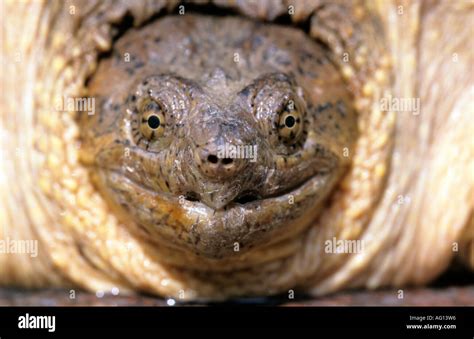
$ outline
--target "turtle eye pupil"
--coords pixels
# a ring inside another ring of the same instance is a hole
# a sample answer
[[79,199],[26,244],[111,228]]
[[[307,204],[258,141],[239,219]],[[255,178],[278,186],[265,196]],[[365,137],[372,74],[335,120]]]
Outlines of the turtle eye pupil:
[[285,119],[285,126],[289,128],[292,128],[295,124],[296,121],[294,117],[292,116],[287,116]]
[[148,126],[152,129],[156,129],[160,126],[161,122],[159,117],[155,115],[151,115],[148,119]]

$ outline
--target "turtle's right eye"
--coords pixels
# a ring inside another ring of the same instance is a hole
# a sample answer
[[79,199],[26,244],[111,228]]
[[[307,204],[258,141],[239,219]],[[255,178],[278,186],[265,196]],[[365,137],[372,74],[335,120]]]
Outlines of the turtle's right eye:
[[153,141],[157,139],[163,135],[165,131],[166,124],[165,123],[165,112],[162,105],[153,99],[149,99],[144,102],[139,109],[139,113],[141,114],[140,129],[141,134],[149,141]]

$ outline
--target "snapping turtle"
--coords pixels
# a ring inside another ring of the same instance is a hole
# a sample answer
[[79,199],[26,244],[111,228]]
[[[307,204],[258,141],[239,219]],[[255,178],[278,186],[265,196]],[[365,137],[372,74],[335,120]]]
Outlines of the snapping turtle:
[[[143,291],[186,299],[206,298],[217,299],[248,295],[268,295],[296,289],[318,295],[350,287],[372,287],[427,283],[445,269],[455,256],[474,267],[473,139],[471,50],[472,6],[466,3],[373,2],[353,1],[264,1],[214,2],[232,11],[193,5],[194,13],[172,2],[70,1],[6,5],[4,30],[0,143],[3,157],[0,180],[0,239],[12,246],[26,240],[38,241],[38,257],[5,252],[0,257],[0,283],[27,286],[78,286],[94,291]],[[202,8],[212,8],[214,15],[203,14]]]

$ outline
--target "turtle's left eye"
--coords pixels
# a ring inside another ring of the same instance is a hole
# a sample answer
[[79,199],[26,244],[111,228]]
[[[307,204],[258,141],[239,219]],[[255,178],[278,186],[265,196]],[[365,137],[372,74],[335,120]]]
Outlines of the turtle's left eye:
[[296,142],[299,138],[303,130],[302,119],[302,113],[295,105],[294,100],[290,100],[283,106],[279,115],[278,130],[279,135],[282,140],[287,143],[292,143]]
[[141,116],[140,130],[143,136],[149,141],[155,140],[163,135],[166,127],[165,120],[165,116],[164,111],[161,105],[157,102],[153,100],[149,100],[143,104],[140,110]]

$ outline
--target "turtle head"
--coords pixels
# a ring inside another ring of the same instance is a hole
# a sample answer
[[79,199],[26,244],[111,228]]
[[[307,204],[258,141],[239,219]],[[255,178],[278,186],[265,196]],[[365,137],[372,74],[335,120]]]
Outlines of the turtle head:
[[[204,49],[195,48],[192,62],[173,61],[174,67],[153,63],[145,57],[141,60],[147,67],[132,79],[118,67],[115,71],[110,63],[101,66],[91,88],[101,100],[98,115],[82,119],[84,147],[94,180],[103,194],[123,217],[130,219],[149,240],[161,244],[169,244],[207,257],[220,258],[258,246],[281,240],[304,229],[313,221],[350,159],[352,145],[356,137],[355,114],[351,107],[351,97],[337,71],[321,47],[310,40],[304,48],[283,42],[276,53],[292,62],[279,64],[265,59],[253,60],[253,53],[246,59],[241,57],[240,64]],[[267,37],[261,36],[260,46],[268,46]],[[111,89],[110,84],[116,82],[118,89]],[[195,64],[205,65],[196,69]],[[226,52],[216,47],[215,51]],[[243,57],[247,51],[240,51]]]

